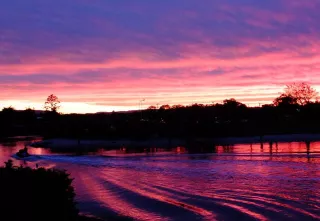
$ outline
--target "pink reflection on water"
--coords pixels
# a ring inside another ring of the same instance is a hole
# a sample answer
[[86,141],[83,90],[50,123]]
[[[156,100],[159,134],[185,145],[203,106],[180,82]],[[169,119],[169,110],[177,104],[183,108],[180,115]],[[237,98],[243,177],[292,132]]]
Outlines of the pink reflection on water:
[[245,208],[234,204],[228,203],[222,203],[220,204],[228,207],[233,208],[245,214],[247,214],[252,217],[258,220],[265,221],[269,220],[268,219],[262,215],[251,211]]
[[[47,155],[51,154],[51,153],[50,149],[29,147],[28,145],[32,142],[34,142],[42,140],[42,139],[38,137],[30,138],[27,140],[19,140],[23,138],[24,137],[18,137],[19,139],[18,140],[14,137],[4,142],[0,143],[0,166],[4,165],[4,162],[8,161],[9,159],[13,159],[14,165],[16,166],[20,166],[20,165],[33,167],[35,166],[35,162],[31,162],[27,160],[19,160],[12,158],[20,149],[22,149],[27,146],[28,148],[28,152],[32,155]],[[40,166],[44,167],[44,164]],[[56,164],[51,164],[54,165]]]
[[[301,199],[305,196],[310,196],[310,189],[306,190],[298,187],[295,183],[286,183],[286,180],[304,178],[318,178],[318,173],[314,163],[311,164],[303,158],[281,157],[276,161],[263,157],[246,157],[234,155],[236,156],[216,157],[206,163],[191,164],[192,161],[162,161],[163,157],[152,161],[146,161],[139,162],[146,168],[162,168],[166,171],[155,171],[148,173],[131,168],[113,168],[104,169],[100,177],[115,185],[147,197],[172,204],[179,207],[180,205],[187,209],[205,216],[211,211],[182,201],[189,199],[185,194],[196,196],[203,196],[209,198],[219,204],[239,210],[241,212],[262,220],[267,219],[263,215],[242,206],[244,204],[262,208],[271,211],[276,212],[280,211],[290,217],[290,211],[294,211],[317,219],[320,218],[316,214],[298,207],[292,206],[284,201],[291,201],[295,203],[301,203]],[[317,181],[312,188],[317,191],[312,194],[316,197],[319,197],[319,184]],[[201,168],[196,178],[190,177],[190,171]],[[159,189],[156,186],[168,188],[166,189],[171,190],[178,191],[180,195]],[[182,169],[182,173],[176,174],[165,173],[175,169]],[[220,172],[231,175],[217,178]],[[226,163],[216,162],[214,161],[223,159],[229,161]],[[298,168],[311,167],[307,172]],[[208,176],[212,170],[217,172],[212,173],[213,180]],[[259,175],[261,178],[257,180],[255,175]],[[289,162],[291,166],[285,164],[282,162]],[[188,170],[188,175],[183,174]],[[203,214],[198,211],[206,211]],[[220,203],[215,200],[223,201]],[[314,207],[314,210],[319,207]]]
[[217,146],[217,153],[234,153],[238,154],[245,153],[263,153],[267,154],[274,153],[287,153],[291,154],[302,153],[307,153],[308,151],[312,153],[320,153],[320,142],[310,142],[310,149],[307,148],[307,142],[274,142],[272,143],[267,143],[245,144],[240,144],[221,146]]
[[[302,220],[306,218],[320,219],[318,214],[320,205],[320,171],[319,142],[310,143],[309,154],[307,156],[307,143],[299,142],[292,143],[264,144],[262,149],[260,144],[244,144],[221,147],[217,147],[217,153],[203,154],[186,154],[187,150],[181,146],[170,151],[166,149],[154,149],[150,152],[135,153],[126,149],[99,152],[96,156],[84,156],[71,158],[65,156],[62,162],[56,161],[52,155],[44,164],[48,166],[54,166],[67,169],[75,179],[75,186],[79,200],[98,202],[103,208],[108,209],[120,214],[142,220],[163,220],[170,219],[172,214],[163,212],[158,204],[165,205],[178,213],[192,215],[210,220],[228,217],[232,211],[236,211],[249,217],[260,220],[271,220],[270,214],[277,217],[291,219]],[[12,146],[6,146],[0,147],[0,158],[14,153],[19,149],[24,147],[23,143],[18,143]],[[39,155],[46,155],[50,153],[46,149],[31,149],[32,153]],[[101,157],[100,155],[110,155],[116,157]],[[59,156],[60,161],[64,156]],[[153,204],[149,202],[158,202]],[[127,196],[131,194],[131,198]]]
[[145,210],[140,209],[129,203],[128,203],[123,199],[104,186],[89,175],[85,173],[81,173],[79,179],[81,179],[84,186],[85,186],[86,190],[92,197],[98,201],[104,206],[122,215],[127,216],[140,220],[168,220],[164,217],[162,217],[154,213],[151,213]]
[[[152,191],[149,191],[143,188],[141,188],[141,184],[136,180],[132,180],[133,182],[128,181],[124,181],[124,179],[121,179],[121,171],[117,171],[117,173],[115,174],[111,174],[107,171],[102,173],[104,174],[104,178],[118,186],[131,191],[139,194],[139,195],[154,199],[163,202],[171,204],[177,207],[180,207],[184,209],[189,210],[197,214],[201,215],[205,219],[211,220],[215,220],[215,217],[213,213],[197,206],[186,203],[179,201],[174,198],[171,198],[165,195],[161,195]],[[124,171],[125,174],[128,171]],[[124,173],[122,176],[126,176]],[[118,179],[114,177],[119,177]]]

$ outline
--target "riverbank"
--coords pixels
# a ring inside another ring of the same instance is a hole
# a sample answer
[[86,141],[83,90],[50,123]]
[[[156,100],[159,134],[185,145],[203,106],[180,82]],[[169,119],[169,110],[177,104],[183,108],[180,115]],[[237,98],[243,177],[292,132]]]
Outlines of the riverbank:
[[195,145],[198,143],[210,143],[218,145],[248,144],[258,143],[293,142],[305,142],[320,141],[320,134],[287,134],[285,135],[267,135],[263,136],[243,137],[212,138],[199,138],[186,140],[180,139],[165,139],[133,140],[126,139],[110,140],[88,140],[66,139],[59,138],[40,141],[30,144],[30,146],[35,147],[49,148],[55,150],[86,150],[104,148],[136,147],[144,148],[155,147],[164,147],[168,148],[172,147],[181,146]]
[[260,142],[266,143],[270,143],[270,142],[274,143],[279,142],[279,143],[284,142],[305,142],[320,141],[320,134],[286,134],[282,135],[266,135],[262,136],[244,137],[237,137],[219,138],[215,138],[213,139],[214,143],[221,145],[240,144],[245,144],[262,143]]
[[62,149],[65,150],[72,150],[79,149],[77,150],[87,149],[108,148],[131,147],[139,147],[143,148],[154,147],[174,147],[185,144],[184,140],[178,139],[160,139],[138,140],[121,139],[115,140],[89,140],[67,139],[57,138],[55,139],[51,139],[35,142],[30,144],[30,146],[35,147],[50,148],[56,150]]

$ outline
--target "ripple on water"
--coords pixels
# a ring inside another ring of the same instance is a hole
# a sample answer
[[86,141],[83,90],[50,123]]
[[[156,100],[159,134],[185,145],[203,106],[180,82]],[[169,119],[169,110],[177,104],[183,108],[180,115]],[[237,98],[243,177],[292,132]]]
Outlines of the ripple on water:
[[[79,156],[53,155],[45,151],[39,152],[41,165],[54,165],[68,170],[74,178],[77,195],[81,207],[85,206],[87,210],[103,218],[107,216],[103,211],[109,211],[140,220],[281,220],[320,220],[319,214],[320,204],[320,167],[319,142],[309,155],[304,154],[304,147],[300,144],[279,144],[277,151],[271,154],[267,148],[261,150],[260,145],[253,145],[250,153],[250,145],[240,145],[228,149],[229,153],[222,153],[223,149],[219,147],[216,154],[179,154],[169,153],[152,156],[133,156],[129,157]],[[14,153],[14,149],[0,148],[0,157]]]
[[[225,163],[229,160],[221,159],[202,161],[192,160],[188,161],[156,160],[147,159],[142,164],[137,161],[128,159],[109,159],[110,163],[87,169],[91,177],[89,194],[95,201],[100,196],[99,200],[109,209],[113,201],[119,201],[120,205],[113,204],[112,209],[119,213],[141,219],[140,215],[146,219],[163,220],[192,220],[198,217],[209,220],[219,219],[266,220],[273,220],[277,219],[286,220],[313,220],[320,219],[318,214],[319,204],[319,184],[317,174],[318,164],[311,166],[307,163],[287,162],[282,163],[269,161],[256,164],[250,161]],[[85,172],[81,172],[77,177],[88,176]],[[304,175],[296,170],[305,170]],[[126,210],[119,209],[119,205],[128,209]],[[107,166],[115,161],[115,166]],[[80,167],[88,168],[87,164]]]

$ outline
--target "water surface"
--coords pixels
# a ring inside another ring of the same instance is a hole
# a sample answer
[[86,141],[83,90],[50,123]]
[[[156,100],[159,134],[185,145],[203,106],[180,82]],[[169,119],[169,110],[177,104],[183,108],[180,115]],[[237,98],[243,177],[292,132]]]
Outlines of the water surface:
[[[23,164],[33,166],[37,162],[40,166],[49,167],[55,167],[67,169],[75,179],[74,183],[80,208],[82,212],[105,218],[111,213],[124,215],[140,220],[320,220],[320,142],[307,143],[295,142],[296,143],[251,144],[241,144],[230,146],[220,146],[209,150],[210,153],[195,153],[183,147],[172,148],[133,150],[128,149],[108,150],[101,150],[83,155],[64,154],[54,153],[47,149],[29,149],[33,153],[41,156],[34,162],[15,161],[16,165]],[[16,141],[13,139],[0,145],[0,160],[1,164],[19,149],[24,147],[25,140]]]

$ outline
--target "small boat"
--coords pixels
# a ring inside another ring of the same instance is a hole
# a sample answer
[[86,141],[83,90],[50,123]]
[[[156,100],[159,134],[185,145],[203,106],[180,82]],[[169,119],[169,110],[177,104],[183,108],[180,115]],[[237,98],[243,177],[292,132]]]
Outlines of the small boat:
[[20,149],[16,154],[17,157],[21,158],[25,158],[30,156],[30,153],[29,155],[28,150],[26,146],[24,149]]

